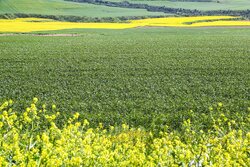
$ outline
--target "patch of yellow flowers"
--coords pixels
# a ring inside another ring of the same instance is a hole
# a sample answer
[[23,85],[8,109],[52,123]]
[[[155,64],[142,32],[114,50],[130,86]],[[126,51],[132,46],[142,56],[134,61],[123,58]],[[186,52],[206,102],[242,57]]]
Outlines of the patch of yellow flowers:
[[[73,29],[84,29],[82,28],[89,29],[123,29],[139,27],[150,27],[154,26],[161,27],[192,27],[215,26],[250,26],[250,21],[237,21],[229,20],[237,18],[232,16],[196,16],[194,17],[177,17],[157,18],[137,20],[133,20],[128,23],[84,23],[64,22],[56,21],[48,19],[32,18],[19,18],[10,20],[4,19],[0,19],[0,32],[24,32],[45,31],[52,30]],[[205,21],[209,20],[209,22]],[[191,23],[193,24],[186,24]]]
[[[250,132],[237,129],[238,123],[229,119],[222,113],[220,109],[216,110],[210,108],[211,119],[213,119],[213,128],[209,129],[205,132],[201,130],[194,130],[192,123],[189,118],[183,122],[183,132],[166,130],[157,135],[142,129],[131,128],[125,124],[120,127],[111,126],[107,129],[100,123],[98,128],[90,128],[90,122],[86,119],[80,119],[80,113],[74,113],[60,128],[57,122],[61,116],[54,104],[49,110],[44,104],[40,107],[37,106],[38,99],[34,98],[32,104],[23,112],[17,112],[12,109],[13,101],[7,101],[0,105],[0,166],[85,166],[174,166],[236,166],[250,166]],[[220,116],[216,118],[213,115],[214,112],[221,112]],[[222,103],[218,103],[218,108],[223,107]],[[250,121],[250,113],[247,120]]]

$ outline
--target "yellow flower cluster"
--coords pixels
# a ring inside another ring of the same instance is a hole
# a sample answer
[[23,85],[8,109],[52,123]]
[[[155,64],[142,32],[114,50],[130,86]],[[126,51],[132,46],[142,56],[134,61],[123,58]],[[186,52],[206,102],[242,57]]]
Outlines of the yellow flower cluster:
[[[219,109],[223,107],[222,103],[218,103],[217,109],[210,108],[211,121],[213,119],[213,128],[209,129],[205,132],[202,130],[195,130],[190,119],[185,120],[182,125],[183,127],[183,133],[168,130],[160,132],[160,134],[154,134],[145,130],[132,128],[125,124],[120,127],[111,126],[105,129],[101,122],[97,128],[91,128],[87,119],[81,119],[81,115],[78,113],[73,114],[71,118],[60,127],[56,123],[60,113],[56,111],[55,105],[52,111],[47,111],[45,104],[40,109],[38,105],[38,99],[34,98],[32,104],[23,112],[15,112],[12,108],[12,100],[5,102],[0,106],[0,166],[85,166],[174,166],[250,166],[250,132],[235,128],[238,124],[234,121],[230,119]],[[216,112],[221,112],[217,118],[212,115]],[[248,114],[248,119],[250,118],[250,114]]]
[[[233,21],[229,19],[234,19],[237,17],[229,16],[196,16],[194,17],[174,17],[160,18],[156,18],[137,20],[133,20],[128,23],[82,23],[64,22],[56,21],[48,19],[32,18],[21,18],[10,20],[0,19],[0,32],[22,32],[43,31],[52,30],[73,29],[79,28],[96,29],[125,29],[130,28],[150,26],[177,27],[191,27],[214,26],[250,26],[250,21]],[[191,23],[193,24],[186,24]],[[209,22],[206,21],[209,20]]]

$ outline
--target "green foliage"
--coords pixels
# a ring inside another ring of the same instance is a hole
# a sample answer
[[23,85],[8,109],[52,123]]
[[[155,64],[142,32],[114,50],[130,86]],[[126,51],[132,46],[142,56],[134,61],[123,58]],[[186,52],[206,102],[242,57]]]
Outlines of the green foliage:
[[[28,99],[36,96],[40,98],[41,102],[56,103],[64,116],[77,111],[94,124],[101,122],[105,125],[127,123],[133,126],[142,126],[146,128],[159,127],[169,124],[174,129],[180,128],[180,124],[186,116],[188,110],[201,114],[206,114],[210,105],[219,102],[224,102],[231,111],[238,111],[240,115],[244,115],[249,105],[250,77],[249,55],[250,29],[213,28],[173,29],[169,28],[146,29],[112,30],[72,30],[58,31],[58,33],[77,33],[82,35],[77,37],[42,37],[25,35],[17,36],[0,37],[0,86],[0,98],[2,102],[6,97],[20,102],[18,108],[26,104]],[[200,126],[204,126],[201,119],[195,118],[196,124]]]
[[113,17],[94,17],[76,16],[72,16],[58,15],[60,16],[50,15],[32,14],[17,13],[13,14],[8,14],[0,14],[0,19],[7,19],[26,18],[38,18],[51,19],[59,21],[74,22],[89,22],[94,23],[92,22],[98,23],[96,22],[101,23],[99,22],[107,23],[128,22],[129,20],[133,20],[150,18],[154,18],[165,17],[163,16],[131,16]]

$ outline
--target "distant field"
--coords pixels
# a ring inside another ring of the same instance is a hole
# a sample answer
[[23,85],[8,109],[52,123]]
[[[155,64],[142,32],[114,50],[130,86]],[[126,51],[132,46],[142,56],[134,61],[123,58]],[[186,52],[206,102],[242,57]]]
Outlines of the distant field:
[[69,2],[67,2],[63,0],[0,0],[0,14],[9,13],[24,13],[35,14],[58,15],[72,15],[77,16],[100,17],[107,17],[130,16],[138,16],[165,15],[164,13],[156,12],[149,12],[145,10],[141,9],[134,9],[118,8],[103,6],[88,4]]
[[[227,9],[234,10],[241,10],[250,9],[250,0],[220,0],[220,3],[215,2],[217,1],[209,2],[177,2],[165,0],[160,1],[158,0],[126,0],[132,3],[139,3],[152,5],[159,6],[165,6],[175,8],[176,8],[195,9],[207,11],[208,10],[229,10]],[[107,0],[110,1],[119,2],[125,0]]]
[[[167,122],[174,127],[184,119],[180,114],[187,114],[190,109],[199,114],[208,112],[208,107],[221,101],[231,111],[243,111],[238,114],[243,115],[249,105],[250,95],[250,52],[249,48],[250,38],[250,29],[214,28],[193,28],[189,29],[157,28],[153,29],[141,28],[139,29],[117,30],[68,30],[60,31],[56,33],[77,33],[81,35],[77,37],[43,37],[23,35],[19,36],[0,36],[0,101],[10,98],[22,105],[28,105],[33,97],[38,97],[42,103],[50,104],[55,103],[60,111],[65,111],[62,115],[77,111],[81,113],[83,118],[89,119],[92,124],[102,122],[106,125],[120,124],[126,122],[133,126],[143,125],[145,128],[159,126]],[[194,120],[202,125],[203,120],[196,119]]]

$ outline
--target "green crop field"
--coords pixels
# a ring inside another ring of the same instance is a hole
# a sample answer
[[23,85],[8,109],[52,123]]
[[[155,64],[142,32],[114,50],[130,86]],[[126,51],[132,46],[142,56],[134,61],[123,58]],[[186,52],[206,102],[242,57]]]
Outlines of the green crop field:
[[[0,166],[46,166],[50,167],[85,166],[141,167],[156,166],[250,166],[249,156],[250,134],[250,29],[246,27],[208,27],[198,28],[142,27],[118,30],[98,29],[72,29],[26,33],[4,33],[13,28],[20,28],[19,32],[23,32],[28,27],[42,30],[51,24],[58,26],[72,23],[44,22],[40,19],[25,19],[28,23],[1,19],[0,26],[4,24],[0,36]],[[141,16],[164,15],[161,13],[132,8],[138,7],[152,11],[162,11],[162,8],[116,2],[112,5],[130,8],[107,7],[107,2],[93,1],[86,3],[67,2],[62,0],[0,0],[0,18],[31,17],[51,18],[62,21],[124,21],[132,18],[115,16]],[[220,3],[208,2],[137,1],[128,0],[130,2],[181,8],[207,10],[248,9],[250,4],[247,0],[219,0]],[[249,11],[228,11],[207,12],[173,9],[163,10],[179,15],[225,14],[241,16],[249,20]]]
[[120,124],[125,122],[135,126],[143,125],[147,128],[167,122],[171,122],[172,127],[178,126],[182,114],[191,109],[199,114],[206,113],[211,105],[222,102],[233,111],[245,111],[249,104],[250,96],[250,52],[249,48],[250,38],[250,29],[214,28],[173,29],[169,28],[133,29],[116,31],[100,30],[65,30],[56,33],[77,33],[82,35],[77,37],[44,37],[24,35],[20,36],[0,36],[0,100],[10,98],[23,104],[28,104],[33,97],[38,97],[44,102],[58,104],[58,108],[68,114],[77,111],[93,122],[103,122],[107,125],[112,124]]
[[156,12],[149,12],[145,10],[141,9],[133,9],[119,8],[109,7],[97,5],[77,3],[71,2],[67,2],[63,0],[38,0],[40,1],[34,0],[0,0],[0,14],[11,13],[20,13],[33,14],[56,15],[71,15],[76,16],[99,17],[107,17],[130,16],[146,16],[161,15],[165,15],[164,13]]
[[[219,3],[215,0],[211,2],[183,2],[179,1],[161,0],[128,0],[129,2],[134,3],[139,3],[151,5],[156,6],[164,6],[174,8],[175,8],[196,9],[205,11],[210,10],[243,10],[250,9],[250,1],[248,0],[218,0],[221,2]],[[109,1],[120,2],[124,0],[122,0],[107,0]]]

